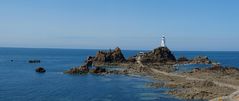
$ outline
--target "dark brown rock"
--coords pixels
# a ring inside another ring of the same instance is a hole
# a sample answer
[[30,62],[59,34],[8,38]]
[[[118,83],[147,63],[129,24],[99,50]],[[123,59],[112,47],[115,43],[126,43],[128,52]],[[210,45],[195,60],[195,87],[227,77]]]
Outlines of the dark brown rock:
[[210,59],[209,61],[209,58],[206,56],[198,56],[194,58],[189,62],[192,64],[211,64],[212,63]]
[[82,74],[90,72],[89,71],[89,70],[86,66],[83,66],[79,67],[71,68],[71,69],[64,72],[64,73],[71,74]]
[[189,60],[185,57],[183,56],[179,58],[178,59],[177,61],[181,63],[182,62],[188,62]]
[[94,59],[94,62],[109,63],[118,63],[125,62],[126,60],[122,52],[121,51],[121,50],[118,46],[117,49],[116,47],[114,51],[109,50],[111,51],[98,51]]
[[40,63],[42,61],[38,60],[29,60],[28,63]]
[[88,68],[93,66],[93,62],[95,57],[89,56],[86,61],[85,66]]
[[159,62],[163,63],[168,62],[176,62],[176,58],[175,57],[167,47],[161,47],[154,49],[154,50],[144,54],[141,59],[141,62],[146,63],[155,62]]
[[224,68],[220,65],[214,65],[210,68],[208,69],[211,70],[220,70]]
[[37,67],[35,71],[39,73],[43,73],[47,71],[42,67],[38,67],[38,69]]

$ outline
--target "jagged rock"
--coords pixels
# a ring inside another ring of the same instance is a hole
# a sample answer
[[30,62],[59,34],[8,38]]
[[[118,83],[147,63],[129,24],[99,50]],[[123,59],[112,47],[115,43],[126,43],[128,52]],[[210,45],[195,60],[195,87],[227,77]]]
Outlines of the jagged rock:
[[65,71],[64,73],[71,74],[83,74],[91,72],[92,73],[105,73],[106,71],[106,69],[105,68],[95,67],[94,68],[93,64],[95,57],[93,57],[89,56],[85,62],[87,62],[85,64],[79,67],[75,67],[70,69],[70,70]]
[[88,68],[93,66],[93,62],[95,57],[89,56],[86,61],[85,65],[83,66],[86,66]]
[[192,64],[211,64],[212,63],[210,59],[209,61],[209,58],[206,56],[198,56],[194,58],[189,62]]
[[160,47],[158,48],[157,48],[150,52],[144,54],[141,58],[141,62],[145,63],[156,62],[164,62],[162,63],[167,62],[176,62],[176,58],[175,57],[167,47]]
[[91,69],[91,70],[86,67],[86,66],[83,66],[79,67],[72,68],[69,70],[64,72],[64,73],[69,74],[79,74],[94,73],[98,74],[102,73],[106,73],[107,72],[105,68],[99,67],[95,67],[95,69]]
[[93,61],[94,57],[89,56],[87,59],[85,64],[79,67],[75,67],[70,69],[71,70],[65,71],[65,73],[70,74],[81,74],[88,73],[90,68],[93,66]]
[[70,70],[66,71],[65,72],[65,73],[70,74],[83,74],[91,72],[92,73],[105,73],[106,71],[106,69],[105,68],[95,67],[94,68],[93,63],[94,57],[89,56],[87,59],[85,64],[79,67],[71,68]]
[[90,72],[89,71],[89,69],[85,66],[81,66],[79,67],[71,68],[71,69],[64,72],[64,73],[71,74],[82,74]]
[[109,63],[118,63],[125,62],[126,60],[122,52],[121,53],[121,49],[118,47],[113,51],[111,51],[111,50],[107,52],[108,51],[98,51],[94,59],[94,62]]
[[38,67],[38,69],[37,67],[35,71],[41,73],[43,73],[47,71],[42,67]]

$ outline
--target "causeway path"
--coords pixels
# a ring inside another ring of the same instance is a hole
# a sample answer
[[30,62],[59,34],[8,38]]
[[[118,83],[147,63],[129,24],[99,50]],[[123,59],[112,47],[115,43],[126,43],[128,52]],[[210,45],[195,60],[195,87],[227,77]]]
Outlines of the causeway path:
[[[222,87],[226,87],[234,89],[238,90],[237,91],[233,93],[228,96],[219,97],[211,100],[209,101],[239,101],[239,86],[229,84],[216,81],[212,81],[213,83],[217,85]],[[173,73],[170,73],[158,70],[159,69],[151,68],[152,72],[157,73],[159,73],[167,76],[171,76],[185,78],[187,80],[202,81],[206,81],[206,79],[201,79],[192,77],[188,77],[186,76]],[[143,66],[142,63],[141,66]]]

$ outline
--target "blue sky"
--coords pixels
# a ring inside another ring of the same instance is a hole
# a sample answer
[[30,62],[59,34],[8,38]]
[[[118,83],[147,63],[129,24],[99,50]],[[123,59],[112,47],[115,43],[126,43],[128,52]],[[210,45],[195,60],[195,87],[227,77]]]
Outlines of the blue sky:
[[207,51],[239,51],[239,39],[239,0],[0,0],[0,47],[20,47],[43,48],[57,48],[104,49],[113,48],[118,46],[124,49],[134,49],[138,50],[143,49],[150,49],[158,47],[160,43],[161,35],[166,32],[167,46],[173,50],[186,50],[190,51],[194,50]]

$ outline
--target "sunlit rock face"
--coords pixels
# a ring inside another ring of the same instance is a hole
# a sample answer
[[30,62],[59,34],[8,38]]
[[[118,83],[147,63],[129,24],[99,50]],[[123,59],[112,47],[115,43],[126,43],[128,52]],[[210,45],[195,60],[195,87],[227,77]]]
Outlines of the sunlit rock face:
[[121,53],[121,49],[119,47],[115,48],[112,52],[111,50],[109,51],[98,51],[94,59],[94,62],[110,63],[116,63],[125,62],[126,60],[122,52]]

